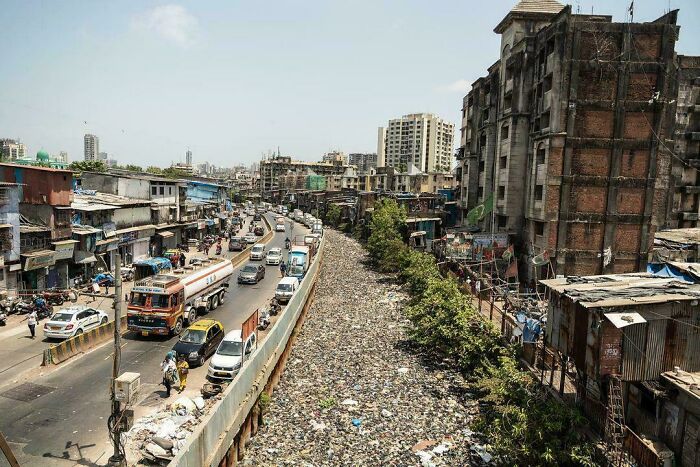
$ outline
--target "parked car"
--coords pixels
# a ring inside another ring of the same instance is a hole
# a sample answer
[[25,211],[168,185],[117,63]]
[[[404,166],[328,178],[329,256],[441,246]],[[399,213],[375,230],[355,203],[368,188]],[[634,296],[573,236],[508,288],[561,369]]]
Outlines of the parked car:
[[56,312],[44,325],[44,336],[51,338],[66,339],[90,330],[108,322],[108,314],[104,311],[84,306],[73,306],[75,307],[63,308]]
[[219,321],[211,319],[201,319],[193,324],[182,333],[178,341],[173,348],[179,357],[183,355],[190,365],[198,366],[202,366],[208,357],[214,353],[224,336],[224,330],[223,326]]
[[257,242],[257,237],[254,233],[250,232],[244,236],[244,240],[245,240],[247,244],[253,244]]
[[257,236],[263,236],[265,232],[263,227],[261,226],[256,226],[253,231],[253,233]]
[[271,248],[268,252],[266,258],[266,265],[279,265],[282,260],[282,248]]
[[238,284],[249,283],[256,284],[265,277],[265,265],[249,263],[240,270],[238,277]]
[[265,258],[266,254],[266,248],[264,244],[255,244],[252,248],[250,252],[250,260],[262,260]]
[[291,299],[293,295],[299,287],[299,282],[298,278],[294,277],[284,277],[279,282],[275,291],[275,297],[279,303],[288,303]]
[[229,242],[228,247],[228,251],[241,251],[246,248],[245,247],[245,242],[243,238],[241,237],[232,237]]
[[235,330],[229,332],[224,338],[217,349],[209,364],[207,375],[209,378],[217,380],[221,379],[226,380],[232,380],[240,370],[243,362],[247,360],[252,353],[256,346],[257,338],[255,333],[251,333],[244,342],[242,338],[242,330]]

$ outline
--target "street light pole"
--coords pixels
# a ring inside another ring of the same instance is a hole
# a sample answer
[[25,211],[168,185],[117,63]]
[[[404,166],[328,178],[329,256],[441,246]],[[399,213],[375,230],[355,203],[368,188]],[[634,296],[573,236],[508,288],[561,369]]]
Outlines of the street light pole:
[[115,381],[119,374],[121,354],[121,323],[122,289],[121,266],[121,255],[117,252],[115,256],[115,271],[114,275],[115,285],[114,307],[115,313],[113,365],[110,395],[112,406],[112,412],[108,424],[108,428],[112,439],[114,452],[109,461],[109,466],[126,466],[126,460],[122,454],[121,441],[122,421],[121,423],[122,414],[120,402],[116,400],[115,389]]

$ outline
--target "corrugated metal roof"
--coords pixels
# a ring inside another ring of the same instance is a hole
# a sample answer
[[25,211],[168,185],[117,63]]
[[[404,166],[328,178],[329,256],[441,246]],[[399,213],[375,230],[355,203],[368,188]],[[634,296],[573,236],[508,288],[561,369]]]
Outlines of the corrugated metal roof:
[[510,12],[517,12],[526,13],[530,12],[535,13],[559,13],[564,7],[564,5],[555,0],[521,0]]

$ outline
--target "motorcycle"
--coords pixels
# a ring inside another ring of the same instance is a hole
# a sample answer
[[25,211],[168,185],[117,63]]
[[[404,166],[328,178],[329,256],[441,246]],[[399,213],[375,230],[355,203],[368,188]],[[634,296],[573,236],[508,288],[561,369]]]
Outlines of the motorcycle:
[[185,243],[183,243],[177,245],[177,248],[184,252],[189,252],[189,245]]
[[0,310],[0,326],[5,326],[6,324],[7,319],[7,315],[3,309],[1,312]]
[[222,247],[220,243],[216,245],[216,255],[221,255],[222,251]]
[[273,297],[270,302],[269,311],[271,315],[275,316],[280,312],[282,307],[281,306],[275,297]]
[[13,313],[23,314],[27,314],[31,312],[33,308],[33,300],[28,298],[24,298],[14,303]]
[[52,289],[44,291],[42,295],[44,300],[51,305],[62,306],[66,299],[63,292],[58,290]]
[[285,242],[285,249],[290,249],[291,245],[291,241],[288,239],[286,239]]
[[270,312],[266,309],[265,309],[259,314],[258,319],[258,324],[257,326],[259,330],[264,330],[270,325],[271,321],[270,316]]

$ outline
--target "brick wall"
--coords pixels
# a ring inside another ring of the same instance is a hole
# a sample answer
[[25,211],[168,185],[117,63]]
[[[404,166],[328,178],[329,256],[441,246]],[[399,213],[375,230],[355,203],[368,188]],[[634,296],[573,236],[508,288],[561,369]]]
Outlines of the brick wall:
[[594,110],[586,109],[577,111],[575,126],[576,136],[592,138],[612,138],[613,134],[613,112],[605,110]]
[[600,251],[604,236],[604,228],[603,224],[586,223],[578,222],[573,222],[568,224],[567,235],[567,245],[574,247],[578,250],[595,250]]
[[610,149],[605,149],[577,148],[573,150],[572,172],[578,174],[585,175],[602,176],[607,177],[609,170],[609,165]]
[[626,252],[635,253],[639,250],[640,242],[640,226],[636,224],[618,224],[615,230],[615,244],[612,251],[619,252]]
[[626,150],[623,152],[620,167],[620,174],[622,177],[633,178],[646,178],[649,165],[650,154],[649,150],[643,150],[638,149],[634,150]]
[[627,112],[624,121],[624,138],[629,139],[642,139],[647,140],[651,138],[652,134],[651,126],[654,118],[652,113],[648,115],[642,112]]
[[619,214],[643,214],[644,210],[645,190],[644,188],[619,188],[617,196],[617,210]]
[[605,212],[606,200],[606,187],[588,186],[576,186],[575,183],[571,190],[570,210],[571,212],[603,214]]

